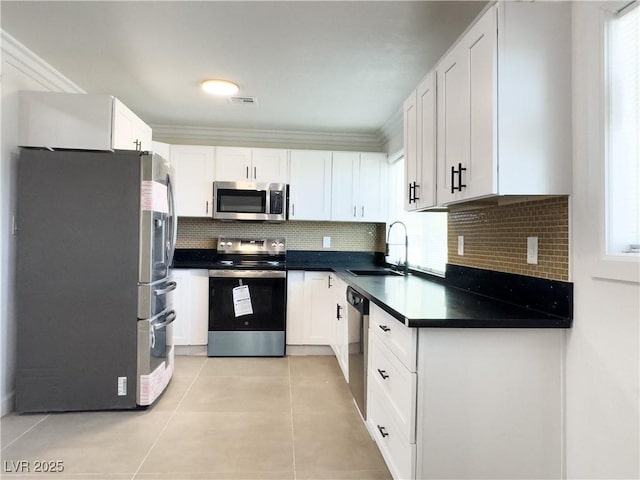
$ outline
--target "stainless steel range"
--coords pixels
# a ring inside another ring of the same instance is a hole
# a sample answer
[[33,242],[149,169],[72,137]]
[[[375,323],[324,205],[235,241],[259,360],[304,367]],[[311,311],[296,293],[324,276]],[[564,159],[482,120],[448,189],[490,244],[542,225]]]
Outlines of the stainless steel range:
[[217,260],[209,271],[209,309],[208,356],[285,356],[286,305],[286,255],[285,240],[281,238],[247,239],[233,238],[219,238],[217,246]]

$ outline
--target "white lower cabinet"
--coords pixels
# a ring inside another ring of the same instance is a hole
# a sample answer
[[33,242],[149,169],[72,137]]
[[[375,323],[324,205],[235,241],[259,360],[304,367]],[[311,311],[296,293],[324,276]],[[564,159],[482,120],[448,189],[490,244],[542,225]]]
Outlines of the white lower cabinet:
[[408,328],[373,303],[370,309],[367,424],[394,478],[403,480],[452,478],[466,480],[481,478],[503,479],[524,478],[562,479],[562,383],[563,331],[558,329],[500,329]]
[[377,445],[394,479],[399,480],[407,480],[416,478],[416,444],[411,442],[403,435],[402,428],[393,412],[385,401],[386,397],[380,390],[378,386],[375,384],[370,387],[370,395],[368,399],[368,417],[369,427],[372,432]]
[[177,317],[173,324],[173,345],[206,345],[208,340],[208,307],[209,281],[208,270],[200,269],[173,269],[173,277],[177,284],[173,301]]
[[384,400],[386,407],[395,417],[399,433],[410,443],[415,443],[416,396],[417,380],[417,373],[409,371],[391,351],[378,339],[379,335],[374,332],[370,337],[369,350],[370,364],[372,369],[369,379],[375,389],[375,395]]
[[525,478],[532,479],[562,479],[563,379],[562,371],[564,331],[559,329],[458,329],[424,328],[419,331],[417,422],[417,479],[452,478],[470,480],[480,478],[503,479]]
[[349,335],[347,317],[347,307],[346,294],[347,284],[332,273],[331,278],[332,299],[334,307],[332,308],[333,312],[331,316],[334,326],[334,333],[331,344],[333,350],[346,382],[349,383]]
[[330,345],[333,334],[333,324],[330,320],[333,303],[329,288],[329,272],[305,271],[289,271],[287,277],[287,345]]
[[368,370],[367,380],[368,400],[367,423],[394,479],[415,479],[416,457],[416,406],[417,376],[415,367],[416,363],[416,348],[417,338],[416,329],[410,329],[376,305],[372,303],[370,307]]

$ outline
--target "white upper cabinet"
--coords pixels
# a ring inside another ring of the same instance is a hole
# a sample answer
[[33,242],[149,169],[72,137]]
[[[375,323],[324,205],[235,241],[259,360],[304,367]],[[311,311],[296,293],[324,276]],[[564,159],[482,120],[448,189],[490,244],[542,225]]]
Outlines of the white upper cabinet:
[[174,166],[176,174],[176,208],[178,216],[195,217],[212,217],[212,208],[215,148],[207,146],[185,145],[171,145],[170,150],[170,161]]
[[420,185],[420,180],[422,173],[422,165],[418,158],[417,149],[417,95],[415,91],[405,100],[403,107],[404,143],[405,177],[405,185],[404,200],[405,210],[409,211],[416,210],[417,205],[414,201],[414,197],[413,190],[416,185]]
[[287,150],[281,149],[255,148],[227,147],[216,147],[216,168],[215,177],[216,181],[238,181],[280,183],[287,183]]
[[116,98],[108,95],[98,95],[23,91],[20,95],[19,146],[54,148],[63,148],[89,150],[151,150],[152,129]]
[[387,167],[385,153],[333,152],[331,221],[385,222],[388,209],[388,190],[383,185],[384,173]]
[[357,152],[333,152],[333,161],[331,183],[332,196],[331,209],[331,219],[335,221],[355,221],[357,216],[357,181],[360,159],[360,154]]
[[487,10],[437,65],[437,203],[442,205],[500,195],[563,195],[571,193],[571,7],[565,2],[501,2]]
[[116,98],[114,98],[113,129],[113,149],[136,150],[151,150],[152,146],[152,129],[147,125],[136,115],[132,111]]
[[171,145],[163,142],[152,141],[151,149],[154,153],[158,154],[166,160],[170,160],[171,156]]
[[405,174],[405,210],[410,211],[423,210],[436,205],[436,145],[437,141],[436,132],[436,78],[434,72],[430,72],[422,81],[414,92],[408,97],[403,106],[404,116]]
[[327,151],[291,150],[290,154],[289,181],[290,185],[289,220],[313,220],[317,221],[330,220],[331,216],[331,176],[332,154]]
[[284,149],[254,148],[252,151],[252,166],[253,180],[257,182],[280,183],[288,183],[288,151]]

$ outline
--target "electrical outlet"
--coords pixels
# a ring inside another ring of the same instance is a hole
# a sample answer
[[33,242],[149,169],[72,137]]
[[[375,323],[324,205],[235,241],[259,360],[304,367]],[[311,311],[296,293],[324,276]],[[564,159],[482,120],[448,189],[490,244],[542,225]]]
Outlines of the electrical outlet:
[[529,264],[538,265],[538,237],[527,237],[527,263]]
[[330,248],[331,246],[331,237],[329,236],[323,236],[322,245],[323,248]]
[[458,236],[458,254],[459,256],[463,256],[464,254],[464,236],[460,235],[462,236]]

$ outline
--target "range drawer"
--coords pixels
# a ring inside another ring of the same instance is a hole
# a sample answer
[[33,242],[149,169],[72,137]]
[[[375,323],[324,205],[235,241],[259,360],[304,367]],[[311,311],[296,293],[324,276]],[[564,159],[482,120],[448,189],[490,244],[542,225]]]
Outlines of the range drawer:
[[369,381],[373,384],[377,384],[381,393],[384,397],[384,404],[396,415],[398,424],[404,434],[411,443],[415,443],[415,427],[417,374],[408,371],[395,355],[384,345],[377,335],[372,335],[370,341],[369,356],[370,360]]
[[417,329],[407,327],[376,305],[372,303],[370,311],[370,329],[397,357],[408,370],[412,372],[416,372],[416,359]]
[[369,399],[368,418],[369,427],[393,477],[397,480],[407,480],[415,478],[416,444],[410,442],[402,432],[402,428],[398,423],[395,413],[385,404],[386,397],[380,387],[374,383],[370,388],[371,395]]

